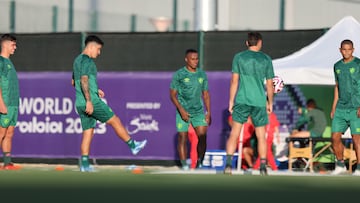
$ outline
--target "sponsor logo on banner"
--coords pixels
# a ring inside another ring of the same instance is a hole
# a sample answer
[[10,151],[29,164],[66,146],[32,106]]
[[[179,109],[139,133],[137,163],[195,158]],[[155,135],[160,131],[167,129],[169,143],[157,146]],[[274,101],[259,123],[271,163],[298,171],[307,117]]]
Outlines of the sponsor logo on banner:
[[154,132],[158,132],[159,130],[159,123],[154,117],[148,110],[160,110],[161,106],[161,102],[127,102],[126,105],[126,109],[129,110],[138,110],[136,111],[137,113],[139,109],[141,112],[131,118],[128,125],[126,127],[127,130],[130,135],[135,134],[141,131]]

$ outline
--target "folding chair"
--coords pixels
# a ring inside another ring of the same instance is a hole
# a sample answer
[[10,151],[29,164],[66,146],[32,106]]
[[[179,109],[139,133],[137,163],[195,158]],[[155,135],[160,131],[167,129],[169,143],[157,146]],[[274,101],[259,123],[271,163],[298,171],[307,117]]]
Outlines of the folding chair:
[[347,140],[344,142],[349,141],[350,141],[349,147],[346,147],[345,145],[344,149],[343,158],[344,160],[348,160],[349,167],[348,171],[350,172],[348,173],[352,173],[352,167],[355,163],[356,165],[357,159],[356,154],[354,149],[353,148],[353,143],[351,139]]
[[[312,139],[310,138],[287,138],[288,143],[289,147],[288,164],[288,170],[292,172],[292,166],[295,160],[296,161],[299,157],[303,161],[304,161],[306,165],[305,164],[304,170],[309,169],[312,173],[313,169],[313,164],[312,160],[313,156],[313,146]],[[294,144],[295,140],[301,143],[299,146],[295,147]]]

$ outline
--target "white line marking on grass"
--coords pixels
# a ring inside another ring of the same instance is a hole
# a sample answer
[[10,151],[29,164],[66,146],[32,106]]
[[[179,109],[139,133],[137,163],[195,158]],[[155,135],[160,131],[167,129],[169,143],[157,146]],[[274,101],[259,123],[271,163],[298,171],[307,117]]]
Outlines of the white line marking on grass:
[[[210,169],[206,170],[201,169],[193,170],[183,170],[179,169],[177,170],[160,170],[149,172],[149,174],[200,174],[223,174],[223,171],[221,170]],[[268,171],[268,176],[316,176],[337,177],[348,176],[351,174],[347,174],[334,176],[330,174],[323,174],[311,172],[303,172],[283,171],[271,171],[272,170]],[[242,170],[241,171],[233,170],[231,175],[246,175],[250,176],[252,175],[259,176],[261,171],[257,170],[253,170],[252,174],[251,175],[247,174]]]

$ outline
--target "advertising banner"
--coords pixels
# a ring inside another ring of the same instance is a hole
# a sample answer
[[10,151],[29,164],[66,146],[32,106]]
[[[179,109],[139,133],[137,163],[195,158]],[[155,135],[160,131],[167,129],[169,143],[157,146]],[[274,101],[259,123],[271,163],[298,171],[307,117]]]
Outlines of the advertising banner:
[[[131,136],[136,140],[148,139],[148,143],[145,149],[135,156],[132,155],[126,143],[117,137],[113,129],[109,125],[98,123],[92,144],[90,156],[94,158],[113,159],[169,160],[177,159],[175,117],[176,110],[170,99],[169,90],[172,72],[99,72],[98,77],[99,88],[105,92],[105,101],[119,117]],[[71,72],[18,72],[21,99],[20,97],[19,117],[13,140],[13,156],[28,158],[77,158],[80,154],[81,135],[82,131],[80,121],[75,109],[75,91],[71,83]],[[212,117],[212,125],[208,128],[207,149],[224,149],[228,126],[226,122],[231,72],[208,72],[209,87],[211,99]]]

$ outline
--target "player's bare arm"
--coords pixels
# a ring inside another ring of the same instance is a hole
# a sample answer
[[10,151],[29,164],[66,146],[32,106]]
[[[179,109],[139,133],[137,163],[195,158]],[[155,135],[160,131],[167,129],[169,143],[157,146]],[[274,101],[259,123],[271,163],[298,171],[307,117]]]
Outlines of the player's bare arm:
[[186,111],[185,110],[179,102],[177,98],[177,91],[172,89],[170,89],[170,98],[172,102],[175,106],[179,112],[183,120],[187,122],[189,119],[189,113]]
[[210,102],[210,95],[209,91],[203,91],[203,98],[206,110],[206,114],[205,117],[206,121],[208,124],[209,126],[211,123],[211,117]]
[[330,114],[331,120],[334,116],[334,112],[335,113],[336,106],[338,99],[338,83],[336,83],[334,89],[334,96],[331,112]]
[[2,94],[2,90],[0,87],[0,113],[3,114],[7,114],[7,107],[3,99]]
[[105,96],[105,94],[103,90],[99,89],[98,90],[98,94],[100,98],[104,98]]
[[234,101],[238,86],[239,78],[239,74],[233,73],[232,76],[230,83],[230,92],[229,103],[229,107],[228,109],[230,113],[232,113],[233,105],[234,105]]
[[81,79],[81,86],[84,96],[86,100],[86,107],[85,112],[90,115],[93,113],[93,105],[91,101],[89,86],[88,80],[88,76],[82,76]]
[[273,109],[273,102],[274,90],[273,81],[272,79],[268,79],[267,81],[266,79],[266,84],[267,96],[268,100],[267,105],[267,109],[268,113],[271,113]]
[[74,73],[72,74],[72,78],[71,82],[72,86],[76,87],[75,86],[74,75]]

